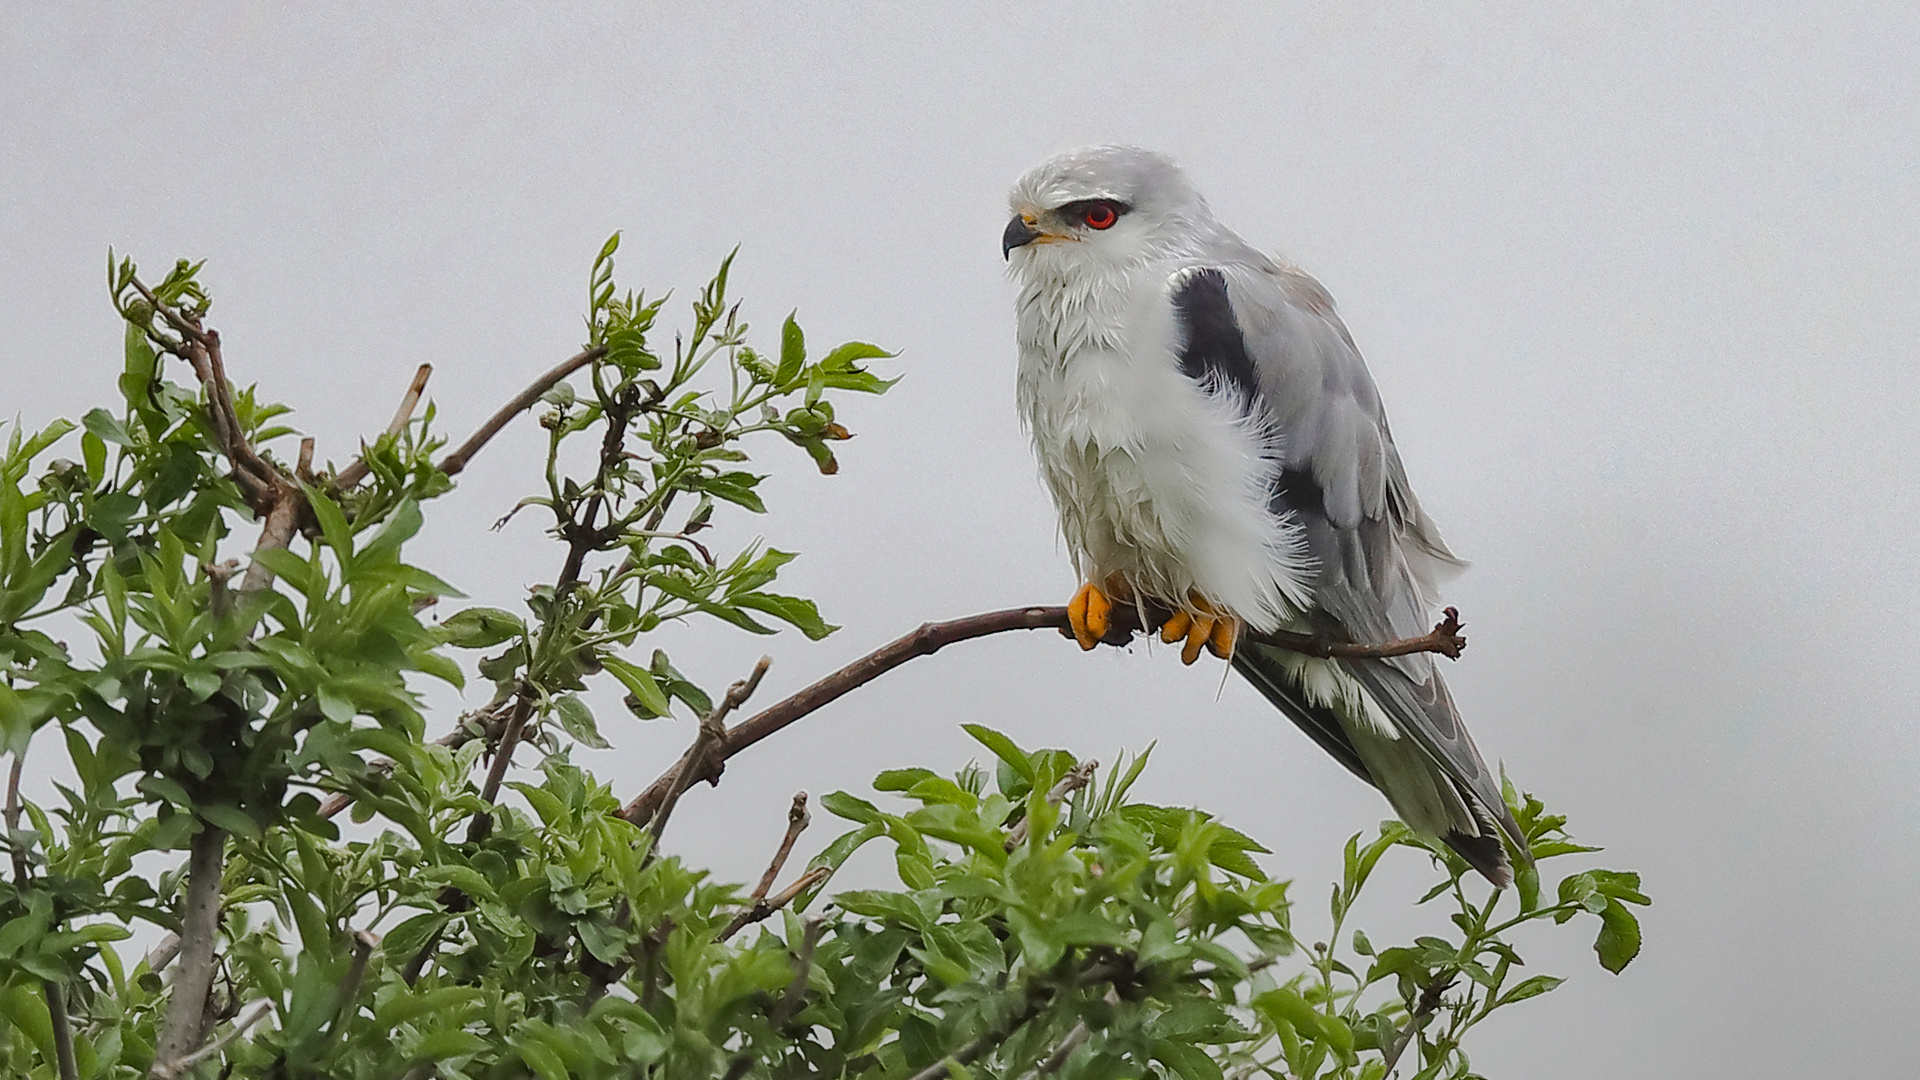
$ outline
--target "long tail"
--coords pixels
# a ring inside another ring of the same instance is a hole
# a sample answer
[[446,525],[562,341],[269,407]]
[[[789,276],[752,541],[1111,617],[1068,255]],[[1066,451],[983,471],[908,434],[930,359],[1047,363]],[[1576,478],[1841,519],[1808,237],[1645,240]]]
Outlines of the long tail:
[[[1343,766],[1384,794],[1403,822],[1424,835],[1443,841],[1497,888],[1512,881],[1512,868],[1499,832],[1506,831],[1524,858],[1530,858],[1524,838],[1495,789],[1492,807],[1480,788],[1448,763],[1460,750],[1440,755],[1404,730],[1399,738],[1387,738],[1367,724],[1348,724],[1332,707],[1315,702],[1302,689],[1300,679],[1308,664],[1321,662],[1251,643],[1243,643],[1234,656],[1233,665],[1279,710]],[[1391,716],[1404,715],[1412,682],[1395,668],[1379,664],[1385,671],[1348,672],[1373,696],[1390,698],[1381,702]],[[1434,674],[1436,694],[1420,695],[1451,714],[1451,703]],[[1482,776],[1487,771],[1468,741],[1464,747]],[[1450,728],[1464,742],[1465,733],[1454,716]],[[1384,684],[1385,696],[1368,684]],[[1395,679],[1408,683],[1405,687],[1392,686]]]

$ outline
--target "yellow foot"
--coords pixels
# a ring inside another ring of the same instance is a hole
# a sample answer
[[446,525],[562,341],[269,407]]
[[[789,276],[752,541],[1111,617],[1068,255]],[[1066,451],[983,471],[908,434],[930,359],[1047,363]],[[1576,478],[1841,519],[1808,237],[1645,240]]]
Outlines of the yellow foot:
[[1197,661],[1203,647],[1221,659],[1231,659],[1240,631],[1240,621],[1232,615],[1218,613],[1203,599],[1194,595],[1192,602],[1193,611],[1177,611],[1161,626],[1161,641],[1168,643],[1184,640],[1181,651],[1182,663],[1189,665]]
[[1100,588],[1090,582],[1083,585],[1068,605],[1069,619],[1073,635],[1084,650],[1092,650],[1106,635],[1111,628],[1112,601]]

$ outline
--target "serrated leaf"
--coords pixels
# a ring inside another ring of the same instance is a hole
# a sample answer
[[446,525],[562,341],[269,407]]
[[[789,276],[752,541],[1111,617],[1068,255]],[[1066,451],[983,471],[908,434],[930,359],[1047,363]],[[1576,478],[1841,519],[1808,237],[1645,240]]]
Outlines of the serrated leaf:
[[909,768],[882,771],[875,779],[872,786],[878,791],[906,791],[922,780],[937,776],[931,770],[920,768]]
[[617,657],[604,656],[601,661],[606,670],[615,676],[629,692],[640,707],[655,717],[664,717],[670,714],[670,703],[651,673]]
[[880,821],[884,815],[872,803],[843,791],[834,791],[821,798],[820,805],[837,816],[860,823],[872,823]]
[[1536,975],[1521,982],[1501,996],[1496,1003],[1495,1008],[1547,993],[1563,983],[1563,979],[1545,975]]
[[525,623],[517,616],[501,609],[488,607],[475,607],[462,610],[439,624],[438,635],[443,642],[459,648],[485,648],[525,634]]
[[1611,899],[1600,914],[1602,926],[1594,945],[1600,964],[1610,972],[1618,974],[1637,956],[1641,948],[1641,932],[1638,920],[1619,900]]
[[790,314],[783,325],[780,360],[775,373],[774,384],[776,388],[784,390],[795,384],[801,374],[805,359],[804,335],[797,323],[795,314]]
[[599,733],[591,711],[577,695],[569,693],[554,699],[554,714],[562,729],[578,742],[595,749],[608,749],[612,746]]
[[1036,784],[1036,775],[1029,755],[1004,734],[980,724],[968,723],[962,725],[962,729],[995,754],[997,758],[1030,784]]
[[771,615],[793,625],[811,640],[820,640],[840,628],[823,621],[814,602],[803,598],[756,592],[733,597],[734,604]]

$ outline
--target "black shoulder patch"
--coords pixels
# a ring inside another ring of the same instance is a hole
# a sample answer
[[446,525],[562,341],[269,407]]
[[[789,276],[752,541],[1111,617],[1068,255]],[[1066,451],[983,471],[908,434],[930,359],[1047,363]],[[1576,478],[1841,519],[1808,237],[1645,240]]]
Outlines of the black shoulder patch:
[[1190,273],[1171,299],[1183,334],[1179,361],[1182,373],[1198,382],[1213,380],[1252,401],[1258,393],[1258,378],[1230,303],[1225,275],[1218,269],[1203,269]]

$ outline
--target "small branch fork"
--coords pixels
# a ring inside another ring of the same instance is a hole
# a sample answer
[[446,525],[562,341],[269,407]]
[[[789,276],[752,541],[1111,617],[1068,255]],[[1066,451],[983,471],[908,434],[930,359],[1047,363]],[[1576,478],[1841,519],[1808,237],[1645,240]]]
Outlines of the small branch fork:
[[807,805],[808,795],[802,791],[795,794],[788,816],[788,828],[765,874],[750,895],[748,905],[741,910],[717,936],[718,941],[729,940],[747,926],[764,920],[790,903],[801,893],[825,880],[832,873],[828,867],[817,867],[801,875],[794,883],[777,895],[769,899],[768,894],[789,856],[799,835],[810,825],[811,817]]
[[1384,1057],[1384,1075],[1390,1075],[1400,1058],[1417,1036],[1430,1016],[1441,1004],[1443,995],[1451,986],[1457,977],[1457,972],[1442,972],[1429,982],[1422,992],[1407,1022]]

